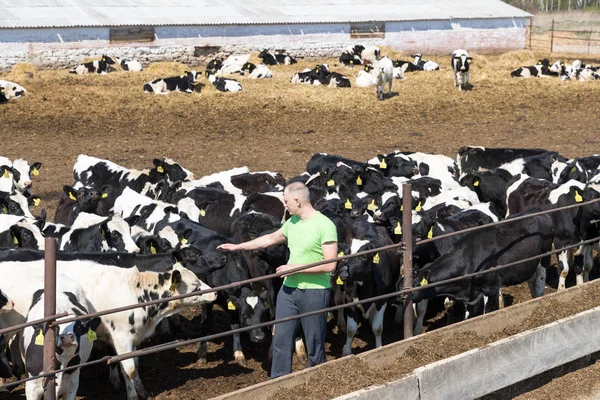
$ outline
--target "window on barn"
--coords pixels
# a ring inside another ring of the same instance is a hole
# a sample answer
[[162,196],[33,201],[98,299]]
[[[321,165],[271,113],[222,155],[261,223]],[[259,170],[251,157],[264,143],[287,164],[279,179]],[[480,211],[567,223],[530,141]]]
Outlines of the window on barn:
[[378,38],[385,38],[385,23],[353,23],[350,27],[350,38],[353,39]]
[[133,27],[126,27],[110,28],[109,33],[110,42],[149,42],[155,40],[155,28],[147,26],[135,26]]

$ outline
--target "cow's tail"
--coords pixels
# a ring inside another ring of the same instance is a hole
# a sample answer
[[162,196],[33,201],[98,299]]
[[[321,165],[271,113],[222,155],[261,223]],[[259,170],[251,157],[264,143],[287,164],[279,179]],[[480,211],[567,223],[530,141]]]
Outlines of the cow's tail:
[[151,93],[153,92],[153,90],[152,86],[148,83],[146,83],[143,88],[144,90],[144,92]]

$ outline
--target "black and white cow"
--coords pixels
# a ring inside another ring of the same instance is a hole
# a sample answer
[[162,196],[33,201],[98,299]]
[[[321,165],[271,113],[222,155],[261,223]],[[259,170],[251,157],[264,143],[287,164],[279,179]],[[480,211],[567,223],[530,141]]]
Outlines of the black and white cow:
[[110,57],[103,54],[100,60],[96,60],[81,64],[69,70],[69,73],[76,74],[91,74],[89,73],[108,74],[108,65],[112,65],[116,62]]
[[76,189],[72,186],[65,185],[58,204],[55,214],[54,222],[71,226],[80,212],[93,213],[101,214],[102,212],[98,212],[98,205],[103,196],[108,196],[110,188],[106,186],[99,190],[94,187],[89,187],[83,186]]
[[[177,263],[171,270],[162,273],[145,271],[141,272],[136,268],[122,268],[81,261],[65,262],[58,261],[57,266],[57,276],[67,276],[82,287],[89,301],[97,311],[183,294],[210,288],[190,271]],[[192,306],[197,306],[214,301],[217,296],[213,292],[115,314],[101,316],[102,323],[97,332],[97,339],[109,343],[119,355],[133,351],[145,340],[152,335],[158,323],[164,318],[183,311]],[[15,301],[15,309],[9,313],[0,314],[0,328],[25,322],[35,292],[43,283],[44,261],[40,260],[23,262],[0,262],[0,280],[3,290]],[[128,400],[149,397],[139,376],[136,359],[121,360],[122,373],[126,387]],[[26,285],[20,276],[28,276]],[[14,273],[15,269],[21,272],[18,278]]]
[[453,51],[451,57],[451,63],[453,71],[454,81],[454,87],[458,86],[460,92],[464,86],[465,89],[469,83],[470,77],[470,61],[472,61],[472,57],[469,56],[466,50],[460,49]]
[[14,194],[9,196],[0,192],[0,214],[8,214],[22,216],[32,219],[35,219],[30,210],[30,207],[37,207],[41,201],[39,196],[34,196],[26,197],[23,195],[16,192]]
[[13,82],[4,80],[0,80],[0,96],[4,96],[5,102],[9,100],[14,100],[19,99],[26,95],[27,91],[25,88],[18,84]]
[[291,78],[290,81],[293,84],[299,84],[297,83],[313,85],[317,86],[321,84],[321,79],[324,79],[330,72],[327,64],[318,64],[312,69],[305,69],[304,71],[295,73]]
[[510,72],[511,77],[519,78],[520,77],[524,78],[537,77],[545,77],[558,76],[558,73],[551,71],[548,59],[539,60],[537,64],[533,66],[526,66],[520,67]]
[[249,79],[272,78],[272,73],[266,65],[262,64],[256,65],[252,63],[246,62],[242,67],[241,71],[248,71],[248,77]]
[[457,157],[457,162],[461,174],[470,171],[492,170],[499,167],[504,164],[509,163],[517,159],[544,154],[549,151],[545,149],[531,149],[509,148],[489,148],[477,146],[464,146],[458,150]]
[[205,73],[208,80],[218,90],[222,92],[238,92],[242,91],[242,87],[240,83],[236,80],[227,78],[221,78],[214,75],[211,71],[207,70]]
[[374,85],[375,84],[375,80],[373,74],[372,76],[372,72],[374,68],[372,65],[365,65],[364,69],[359,71],[355,81],[356,86],[361,87],[369,87]]
[[197,83],[197,78],[198,72],[194,70],[190,71],[185,71],[183,75],[165,78],[158,78],[143,85],[144,92],[149,93],[153,93],[166,95],[171,92],[184,92],[189,94],[193,93],[196,89],[194,85]]
[[336,72],[332,72],[323,79],[321,83],[326,86],[333,87],[351,87],[350,81],[348,77],[342,74]]
[[[7,344],[6,337],[2,334],[0,334],[0,379],[9,378],[11,377],[13,372],[10,364],[8,359],[6,355]],[[14,306],[14,302],[0,289],[0,314],[9,312],[13,310]]]
[[270,53],[267,49],[263,49],[258,55],[258,58],[262,59],[263,63],[266,65],[275,65],[280,64],[289,65],[297,63],[296,59],[283,51],[283,52]]
[[33,220],[22,216],[9,215],[5,214],[0,214],[0,248],[20,248],[39,249],[43,250],[45,241],[39,226],[40,221]]
[[424,71],[431,71],[438,70],[440,69],[438,64],[430,60],[424,60],[423,61],[421,53],[418,53],[410,57],[414,57],[413,64],[419,68]]
[[38,176],[42,164],[39,162],[34,162],[30,166],[28,162],[22,159],[18,159],[11,161],[5,157],[0,157],[0,192],[7,194],[13,194],[15,191],[24,195],[27,197],[31,196],[32,183],[31,176]]
[[356,65],[362,65],[363,63],[362,59],[361,59],[360,55],[357,54],[353,52],[347,50],[343,52],[342,53],[339,58],[339,62],[347,66],[349,66],[353,67]]
[[[57,320],[57,326],[55,350],[55,357],[61,368],[71,367],[88,362],[94,342],[97,338],[96,332],[101,322],[100,318],[96,317],[91,319],[60,324],[60,319]],[[60,276],[56,296],[56,313],[67,312],[78,316],[96,311],[87,298],[81,286],[64,276]],[[25,361],[25,367],[29,377],[38,376],[43,370],[44,324],[38,324],[24,328],[22,335],[22,352],[21,356]],[[79,385],[80,368],[57,374],[56,398],[75,399]],[[44,317],[44,290],[40,289],[35,292],[30,309],[27,315],[27,322],[38,320]],[[25,391],[27,399],[36,400],[42,400],[44,393],[43,380],[37,379],[26,382]]]
[[136,72],[143,71],[143,68],[140,62],[136,60],[125,60],[117,57],[116,62],[126,71],[132,71]]

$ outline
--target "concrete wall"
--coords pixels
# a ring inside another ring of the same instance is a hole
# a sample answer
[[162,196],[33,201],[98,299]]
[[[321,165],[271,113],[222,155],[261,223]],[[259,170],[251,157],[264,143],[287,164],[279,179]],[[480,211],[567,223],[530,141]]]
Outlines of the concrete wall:
[[[385,39],[350,39],[350,24],[249,25],[245,26],[175,26],[155,27],[155,41],[143,43],[110,43],[109,38],[109,28],[54,28],[32,29],[0,29],[0,70],[8,70],[18,62],[31,62],[42,68],[64,68],[80,62],[85,58],[106,54],[125,58],[134,57],[145,63],[160,61],[177,61],[191,65],[201,65],[214,56],[258,51],[264,48],[284,48],[297,56],[311,58],[336,57],[347,46],[359,43],[366,45],[386,45],[403,52],[440,53],[450,53],[459,47],[475,52],[506,51],[524,48],[527,19],[521,18],[500,19],[420,21],[386,23]],[[200,55],[194,55],[196,47],[218,47]]]

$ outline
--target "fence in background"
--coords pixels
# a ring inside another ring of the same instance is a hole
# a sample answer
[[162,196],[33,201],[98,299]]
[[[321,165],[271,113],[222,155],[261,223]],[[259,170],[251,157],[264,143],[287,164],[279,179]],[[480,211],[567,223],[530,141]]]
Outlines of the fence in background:
[[593,29],[591,25],[589,30],[576,30],[558,29],[553,18],[551,25],[535,25],[532,17],[527,30],[527,46],[529,50],[538,51],[546,51],[552,53],[567,53],[591,55],[600,55],[600,31]]

